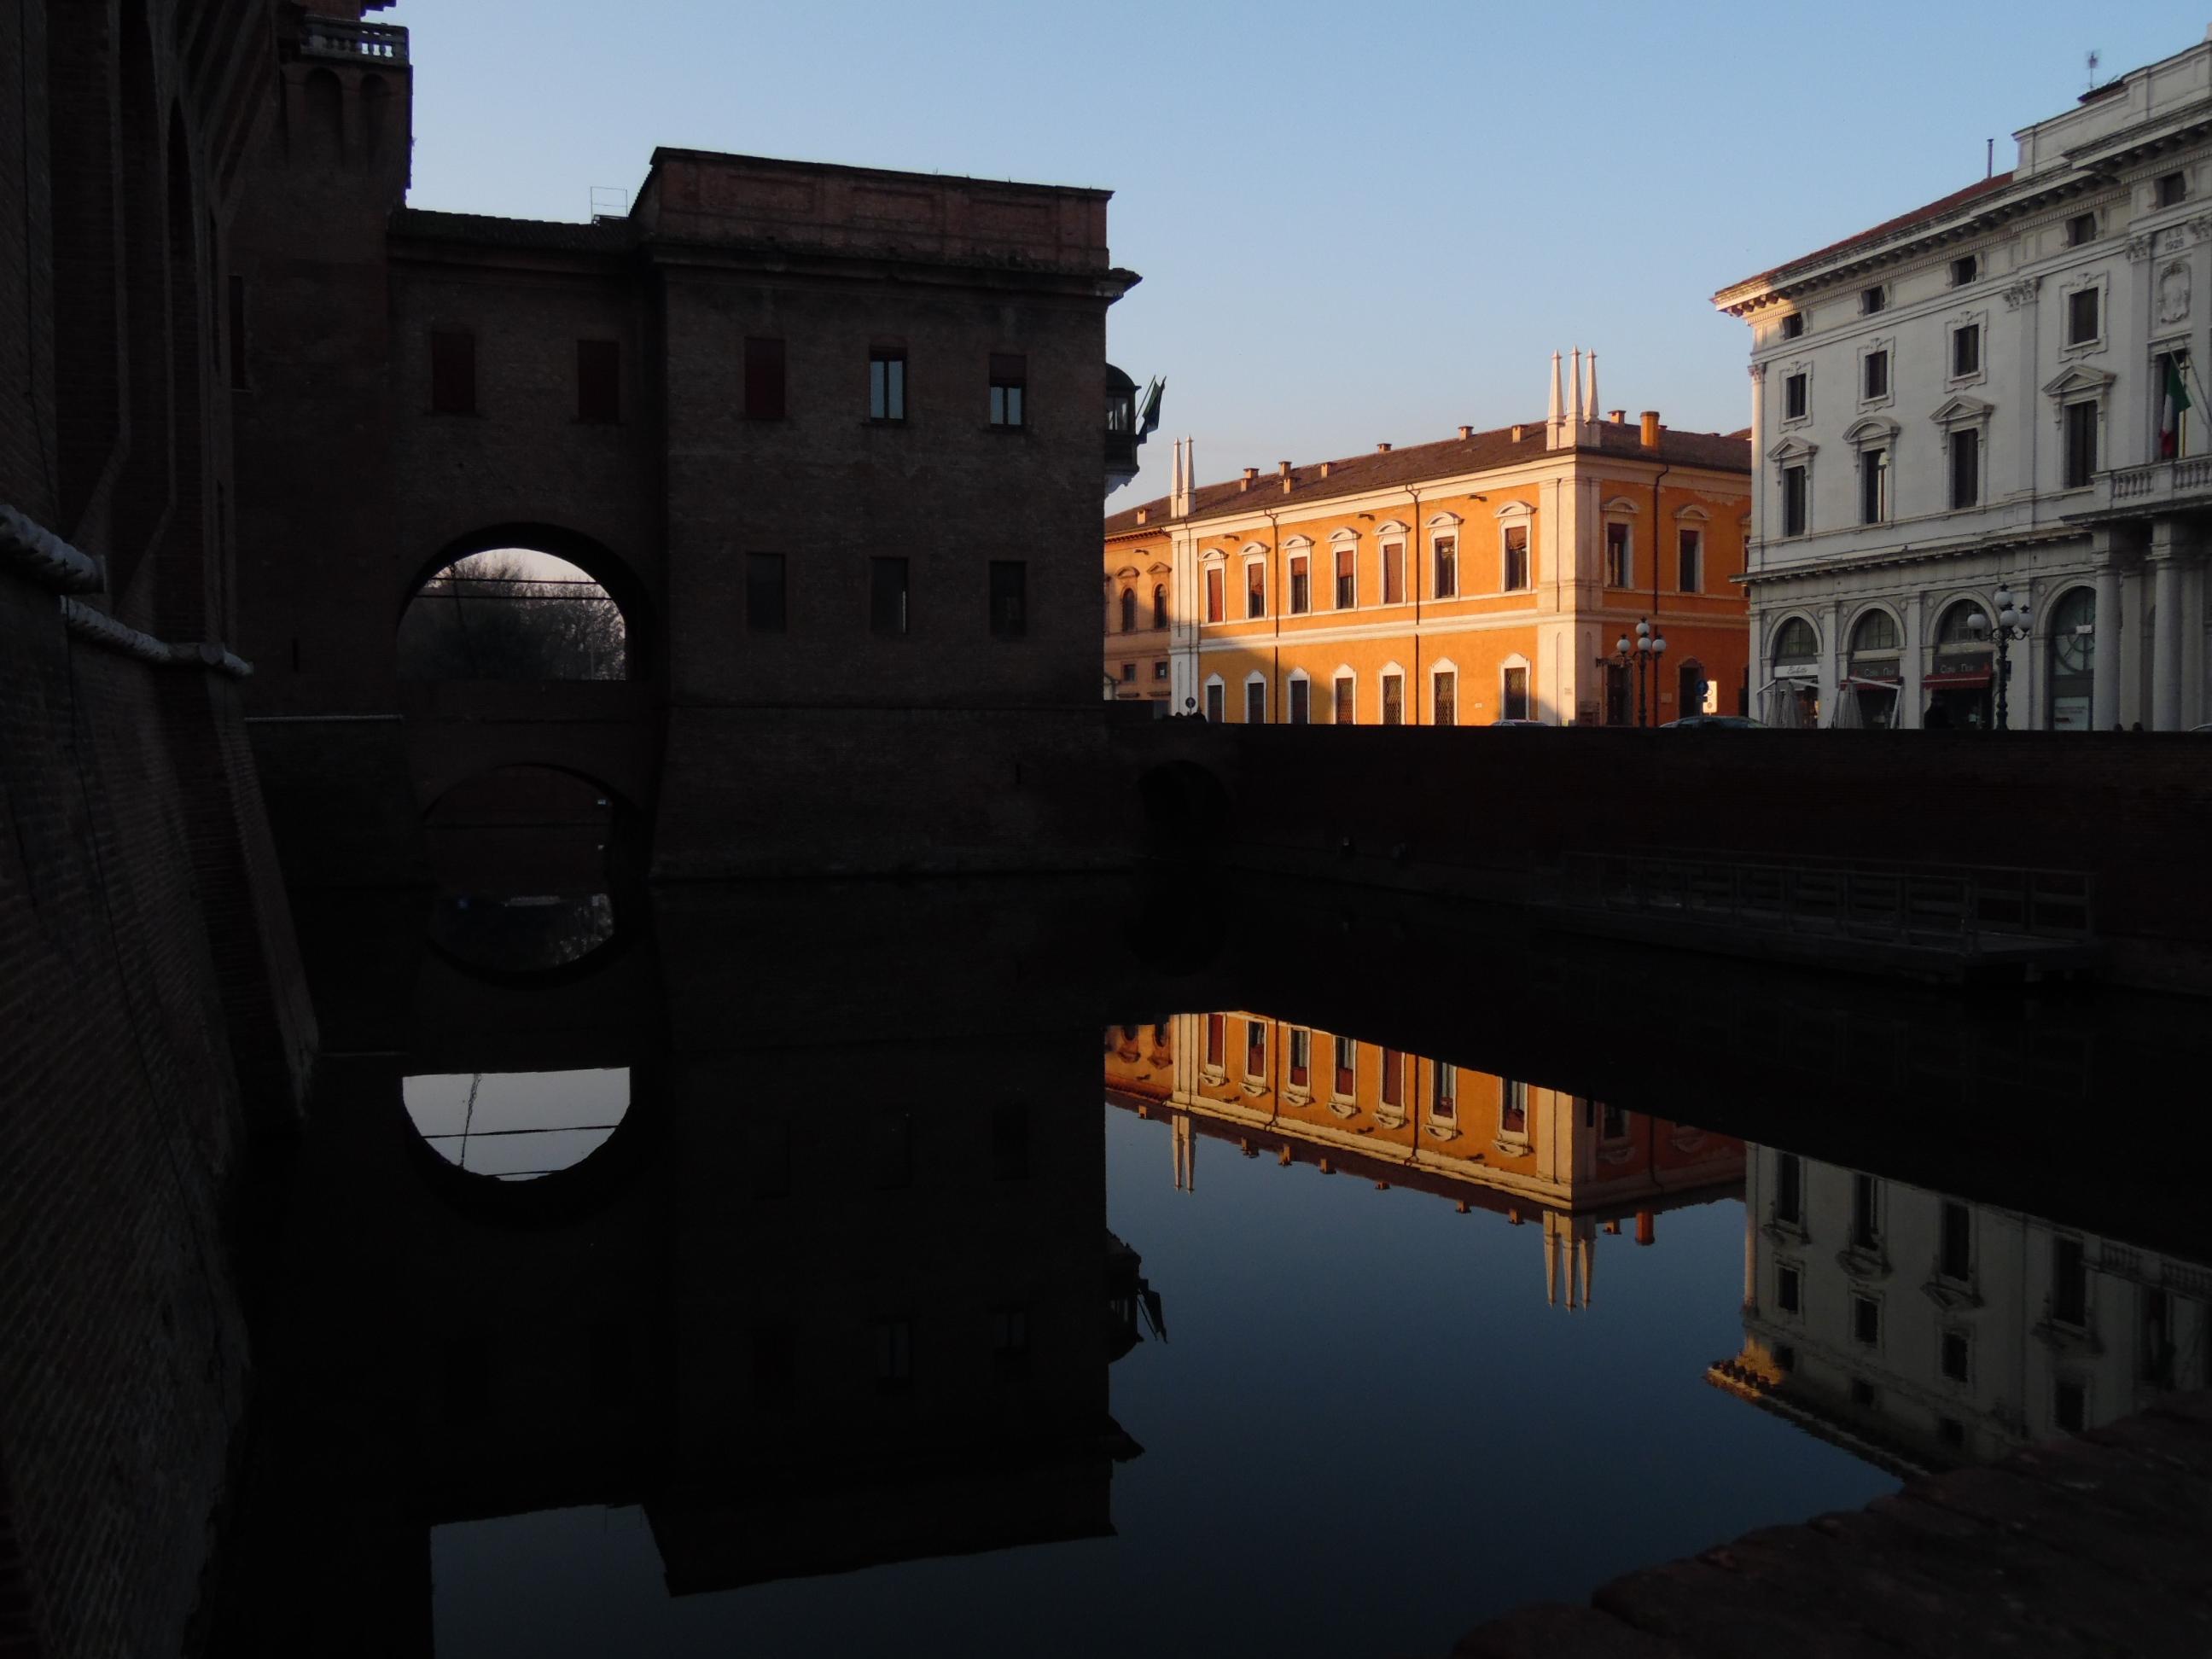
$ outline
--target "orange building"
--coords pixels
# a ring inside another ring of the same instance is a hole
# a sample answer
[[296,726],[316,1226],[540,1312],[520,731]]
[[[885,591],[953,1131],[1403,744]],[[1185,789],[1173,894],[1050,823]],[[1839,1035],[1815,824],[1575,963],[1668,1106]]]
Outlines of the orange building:
[[1106,695],[1116,700],[1166,700],[1170,688],[1170,550],[1164,537],[1139,535],[1117,546],[1110,538],[1106,547],[1104,578]]
[[[1195,486],[1188,441],[1177,444],[1171,494],[1105,520],[1109,678],[1133,662],[1139,686],[1153,686],[1157,600],[1167,602],[1168,690],[1176,709],[1233,721],[1466,725],[1524,719],[1553,724],[1660,725],[1689,713],[1743,713],[1747,696],[1747,608],[1740,583],[1749,526],[1751,456],[1748,435],[1670,431],[1651,410],[1632,426],[1622,410],[1599,416],[1595,355],[1576,352],[1570,381],[1555,354],[1548,419],[1374,453]],[[1663,647],[1638,652],[1639,623]]]
[[1181,1015],[1150,1025],[1108,1028],[1103,1078],[1108,1101],[1171,1123],[1177,1186],[1194,1186],[1199,1138],[1228,1140],[1242,1152],[1435,1194],[1542,1228],[1547,1297],[1575,1308],[1590,1303],[1598,1238],[1632,1219],[1638,1243],[1653,1243],[1661,1211],[1742,1194],[1746,1153],[1741,1141],[1561,1091],[1247,1011]]

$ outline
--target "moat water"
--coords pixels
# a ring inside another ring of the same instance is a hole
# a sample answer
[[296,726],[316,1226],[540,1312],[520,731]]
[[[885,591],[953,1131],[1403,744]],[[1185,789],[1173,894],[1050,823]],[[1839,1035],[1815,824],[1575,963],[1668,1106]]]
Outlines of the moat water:
[[[376,906],[306,907],[328,1058],[257,1316],[264,1401],[225,1570],[241,1639],[298,1641],[350,1627],[376,1650],[464,1655],[1205,1652],[1439,1654],[1480,1620],[1532,1601],[1580,1601],[1608,1579],[1766,1526],[1863,1504],[1910,1478],[2124,1414],[2166,1387],[2205,1387],[2211,1274],[2179,1209],[2086,1182],[2075,1212],[2043,1218],[2051,1160],[2007,1152],[1970,1196],[1927,1181],[1960,1164],[1906,1143],[1873,1167],[1784,1135],[1792,1104],[1717,1097],[1708,1122],[1684,1115],[1680,1087],[1596,1094],[1571,1051],[1549,1077],[1474,1000],[1431,989],[1400,1019],[1356,931],[1340,931],[1295,1009],[1267,1004],[1282,968],[1268,945],[1159,948],[1141,894],[1081,884],[664,895],[611,935],[599,905],[585,950],[553,924],[536,975],[506,912],[495,966],[466,960],[467,927]],[[1471,941],[1432,919],[1382,928],[1393,972]],[[1899,1018],[1938,1031],[1961,1012],[1901,1000]],[[1863,996],[1807,981],[1796,994],[1818,1007]]]

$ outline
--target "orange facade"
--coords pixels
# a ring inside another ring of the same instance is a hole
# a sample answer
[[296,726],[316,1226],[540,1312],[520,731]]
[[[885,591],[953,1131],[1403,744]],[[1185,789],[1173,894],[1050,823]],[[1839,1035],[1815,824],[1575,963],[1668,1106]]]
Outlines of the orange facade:
[[1170,689],[1170,650],[1172,580],[1171,547],[1164,532],[1141,533],[1108,543],[1104,562],[1105,694],[1117,700],[1166,700]]
[[[1749,445],[1743,436],[1671,432],[1650,416],[1642,422],[1570,419],[1460,435],[1459,439],[1192,488],[1107,520],[1109,670],[1115,659],[1114,573],[1171,566],[1170,687],[1177,709],[1232,722],[1478,725],[1518,718],[1553,724],[1662,724],[1686,713],[1743,713],[1749,640],[1741,574],[1749,516]],[[1618,664],[1618,642],[1642,621],[1666,640],[1664,653]]]

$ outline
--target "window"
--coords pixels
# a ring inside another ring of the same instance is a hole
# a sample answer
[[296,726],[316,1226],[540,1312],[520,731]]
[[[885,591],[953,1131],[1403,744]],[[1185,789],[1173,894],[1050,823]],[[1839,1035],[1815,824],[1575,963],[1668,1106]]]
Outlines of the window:
[[2064,487],[2070,489],[2085,487],[2092,482],[2098,465],[2099,405],[2092,399],[2067,404],[2063,408],[2063,442]]
[[1205,714],[1209,723],[1220,724],[1225,722],[1225,685],[1217,678],[1208,683],[1205,690]]
[[1356,544],[1347,544],[1338,548],[1335,554],[1335,608],[1340,610],[1354,608],[1356,605]]
[[1351,1097],[1356,1091],[1357,1042],[1349,1037],[1340,1036],[1334,1038],[1333,1092],[1340,1097]]
[[1350,675],[1336,677],[1333,684],[1334,702],[1333,711],[1334,724],[1355,725],[1356,679]]
[[1628,1113],[1619,1105],[1602,1102],[1600,1108],[1601,1133],[1602,1139],[1609,1141],[1625,1139],[1628,1135]]
[[2067,297],[2067,342],[2069,345],[2081,345],[2094,343],[2100,337],[2100,289],[2092,286],[2075,289]]
[[455,331],[434,331],[430,337],[431,357],[431,412],[441,414],[472,414],[477,412],[474,334]]
[[1121,666],[1121,678],[1123,682],[1133,683],[1136,680],[1136,665],[1133,663],[1123,663]]
[[1169,662],[1164,659],[1158,659],[1153,663],[1153,679],[1158,680],[1164,680],[1169,678],[1170,671]]
[[1800,372],[1788,375],[1784,381],[1784,416],[1786,420],[1803,420],[1809,416],[1809,377],[1805,372]]
[[1216,1013],[1206,1016],[1206,1063],[1212,1069],[1219,1070],[1224,1063],[1225,1034],[1225,1016]]
[[1786,1374],[1795,1370],[1795,1352],[1794,1345],[1775,1344],[1771,1350],[1776,1368]]
[[1808,531],[1808,503],[1806,468],[1800,465],[1783,467],[1781,475],[1783,516],[1783,534],[1785,538],[1803,536]]
[[1245,1036],[1244,1073],[1249,1077],[1264,1078],[1267,1066],[1267,1024],[1260,1019],[1248,1019],[1245,1023]]
[[1303,1089],[1310,1086],[1310,1031],[1301,1028],[1294,1028],[1289,1032],[1287,1064],[1289,1086]]
[[1434,594],[1438,599],[1454,597],[1456,592],[1456,536],[1449,534],[1441,534],[1435,537],[1433,541]]
[[1432,1079],[1431,1116],[1448,1121],[1456,1119],[1456,1068],[1448,1062],[1435,1060],[1432,1063]]
[[1018,638],[1026,634],[1026,561],[996,560],[990,562],[988,577],[989,624],[992,635],[1001,638]]
[[746,555],[746,619],[750,632],[781,634],[787,630],[786,559],[782,554],[757,552]]
[[1981,368],[1981,329],[1979,324],[1968,324],[1952,331],[1952,355],[1951,374],[1954,379],[1967,378],[1979,374]]
[[230,386],[234,389],[248,389],[246,345],[246,280],[242,275],[233,273],[227,279],[228,314],[226,329]]
[[1251,724],[1264,724],[1267,719],[1267,685],[1265,680],[1255,679],[1247,682],[1245,687],[1244,720]]
[[1887,449],[1878,447],[1862,451],[1860,458],[1861,505],[1862,525],[1872,525],[1884,522],[1888,515],[1888,453]]
[[1955,1330],[1947,1330],[1942,1333],[1940,1343],[1940,1364],[1942,1374],[1948,1380],[1965,1383],[1970,1380],[1970,1340],[1966,1333]]
[[1164,584],[1156,584],[1152,591],[1152,627],[1157,629],[1164,629],[1170,625],[1168,589]]
[[874,422],[902,422],[906,417],[907,356],[904,348],[875,348],[871,350],[869,367],[869,418]]
[[1456,674],[1454,671],[1437,671],[1432,677],[1432,723],[1438,726],[1450,726],[1455,725],[1455,705]]
[[614,422],[619,420],[619,344],[615,341],[582,339],[577,340],[578,420],[589,422]]
[[1876,1179],[1864,1173],[1856,1173],[1852,1178],[1851,1244],[1856,1249],[1869,1250],[1876,1249],[1880,1243],[1879,1216],[1879,1188]]
[[1887,349],[1868,352],[1863,361],[1863,399],[1870,401],[1886,398],[1889,394],[1889,354]]
[[1963,1284],[1970,1279],[1972,1265],[1972,1212],[1966,1204],[1947,1200],[1942,1206],[1938,1272],[1942,1278]]
[[2154,355],[2152,380],[2156,399],[2156,455],[2162,459],[2174,459],[2189,453],[2189,359],[2186,349],[2177,349]]
[[1404,543],[1393,541],[1382,544],[1382,603],[1387,605],[1405,603],[1404,580]]
[[1136,631],[1137,627],[1137,597],[1134,590],[1124,588],[1120,595],[1120,626],[1122,632]]
[[1510,1136],[1526,1136],[1528,1122],[1528,1085],[1524,1082],[1504,1079],[1502,1082],[1500,1125],[1502,1133]]
[[1502,670],[1500,719],[1510,720],[1522,720],[1530,718],[1528,684],[1528,668],[1516,665]]
[[2167,1289],[2145,1287],[2141,1292],[2136,1371],[2137,1379],[2163,1390],[2174,1387],[2175,1346],[2172,1340],[2173,1309],[2172,1294]]
[[1863,1378],[1854,1378],[1850,1381],[1848,1394],[1850,1404],[1855,1407],[1868,1411],[1876,1410],[1878,1403],[1878,1393],[1870,1382]]
[[1221,623],[1225,617],[1225,570],[1221,565],[1215,564],[1207,566],[1206,572],[1206,620],[1209,623]]
[[1608,587],[1626,588],[1634,586],[1632,562],[1632,527],[1626,523],[1608,522],[1606,526],[1606,581]]
[[1969,254],[1952,259],[1950,269],[1950,281],[1953,287],[1969,285],[1978,279],[1979,273],[1978,256]]
[[2086,1425],[2086,1388],[2079,1380],[2060,1379],[2054,1385],[2053,1406],[2054,1425],[2064,1433],[2081,1433]]
[[1949,434],[1950,507],[1954,510],[1973,507],[1978,502],[1980,433],[1978,428],[1964,428]]
[[1380,1102],[1384,1106],[1402,1110],[1404,1092],[1405,1056],[1402,1052],[1385,1048],[1382,1055]]
[[1687,594],[1700,592],[1702,587],[1702,531],[1684,527],[1678,531],[1678,590]]
[[1802,313],[1794,313],[1785,315],[1781,320],[1780,334],[1783,338],[1799,338],[1805,333],[1806,319]]
[[1307,614],[1310,607],[1310,559],[1307,555],[1293,555],[1289,562],[1289,579],[1290,582],[1289,611],[1293,615]]
[[1887,291],[1884,286],[1877,285],[1863,290],[1861,296],[1861,307],[1863,314],[1873,314],[1884,311],[1887,307]]
[[1954,1449],[1963,1449],[1966,1443],[1966,1433],[1964,1423],[1955,1417],[1943,1416],[1938,1419],[1937,1428],[1940,1439],[1947,1446]]
[[2155,205],[2160,209],[2181,204],[2187,197],[2185,174],[2178,171],[2159,176],[2155,182]]
[[989,400],[990,424],[995,428],[1020,428],[1025,425],[1026,356],[1022,354],[994,354],[989,358]]
[[903,636],[908,630],[908,560],[903,557],[879,556],[871,557],[871,623],[872,631],[879,636]]
[[1880,1303],[1872,1297],[1855,1294],[1851,1298],[1852,1310],[1852,1334],[1854,1340],[1864,1346],[1879,1346],[1881,1333]]
[[1531,585],[1528,554],[1528,528],[1524,525],[1508,526],[1504,531],[1501,579],[1502,590],[1510,592],[1526,589]]
[[2073,216],[2065,223],[2065,240],[2068,246],[2083,246],[2096,240],[2098,233],[2097,216],[2094,211]]
[[1778,1223],[1790,1225],[1801,1225],[1802,1219],[1802,1164],[1798,1155],[1784,1153],[1777,1158],[1773,1218]]
[[2051,1300],[2051,1317],[2057,1322],[2078,1327],[2086,1326],[2087,1318],[2087,1280],[2084,1248],[2080,1238],[2058,1237],[2053,1238],[2053,1284]]
[[749,337],[744,343],[744,416],[751,420],[781,420],[786,416],[786,343],[781,338]]
[[1802,1314],[1802,1274],[1797,1267],[1783,1264],[1777,1268],[1777,1304],[1781,1311],[1790,1314]]
[[1382,725],[1395,726],[1403,723],[1403,678],[1401,674],[1387,673],[1382,677]]
[[874,1328],[875,1374],[879,1392],[904,1392],[912,1387],[911,1325],[906,1321],[878,1322]]
[[1266,568],[1263,562],[1254,561],[1245,565],[1246,586],[1246,619],[1263,618],[1266,615]]
[[1288,685],[1288,722],[1300,726],[1310,722],[1310,681],[1304,678],[1294,678]]

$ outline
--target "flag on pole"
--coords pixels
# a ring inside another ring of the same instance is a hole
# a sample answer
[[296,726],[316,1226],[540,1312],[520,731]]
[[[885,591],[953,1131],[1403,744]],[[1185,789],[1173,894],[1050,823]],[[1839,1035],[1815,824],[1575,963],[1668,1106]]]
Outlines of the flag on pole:
[[2169,353],[2164,356],[2160,431],[2160,452],[2162,459],[2172,459],[2179,453],[2181,414],[2192,405],[2183,379],[2179,353]]

